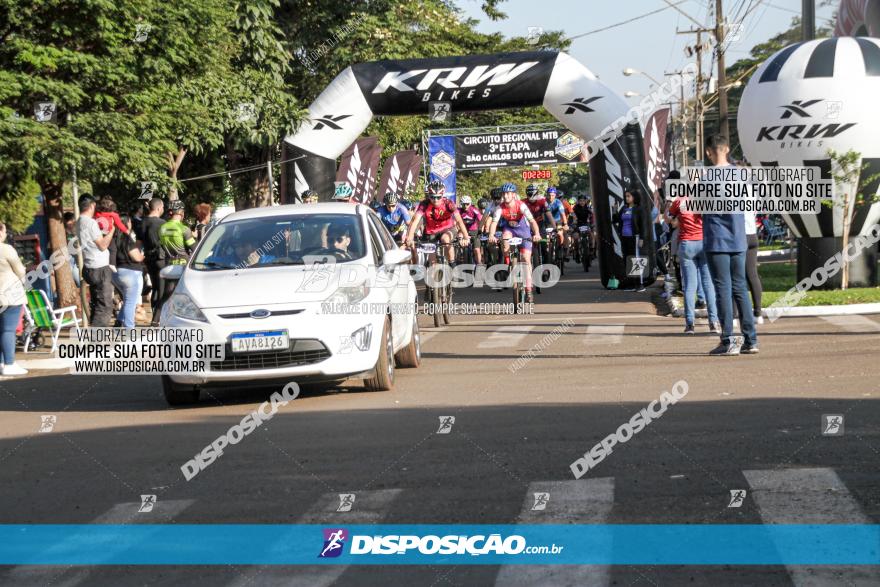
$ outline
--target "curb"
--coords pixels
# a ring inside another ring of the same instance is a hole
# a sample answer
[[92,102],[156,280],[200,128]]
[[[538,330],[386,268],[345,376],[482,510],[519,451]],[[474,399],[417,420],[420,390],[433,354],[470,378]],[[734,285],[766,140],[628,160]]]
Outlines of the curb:
[[[790,247],[785,249],[767,250],[761,251],[760,249],[757,254],[758,258],[764,258],[762,259],[772,258],[776,258],[789,257],[793,251]],[[795,248],[794,253],[797,252]]]
[[[762,316],[770,320],[788,317],[808,317],[842,315],[876,314],[880,314],[880,303],[866,303],[862,304],[809,306],[797,306],[785,308],[766,308],[762,310]],[[683,316],[683,304],[680,297],[671,297],[666,300],[670,315],[677,318]],[[706,309],[695,309],[695,318],[709,318]]]
[[[24,368],[30,370],[68,370],[74,365],[74,361],[71,359],[47,358],[43,358],[41,359],[21,359],[17,360],[17,363]],[[25,356],[22,354],[18,354],[19,357]]]

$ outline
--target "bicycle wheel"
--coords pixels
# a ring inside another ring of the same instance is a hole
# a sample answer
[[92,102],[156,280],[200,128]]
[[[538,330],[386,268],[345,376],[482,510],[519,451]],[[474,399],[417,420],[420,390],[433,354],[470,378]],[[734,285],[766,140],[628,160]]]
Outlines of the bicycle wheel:
[[586,237],[582,237],[581,240],[581,254],[580,254],[584,271],[588,272],[590,267],[589,248],[589,243]]

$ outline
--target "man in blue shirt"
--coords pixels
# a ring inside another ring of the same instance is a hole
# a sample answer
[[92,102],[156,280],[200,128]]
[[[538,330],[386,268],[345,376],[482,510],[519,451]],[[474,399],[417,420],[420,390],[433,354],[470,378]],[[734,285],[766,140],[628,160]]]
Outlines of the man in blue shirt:
[[393,192],[389,192],[384,196],[383,205],[376,211],[382,221],[398,243],[401,243],[411,218],[409,211],[403,205],[399,203],[399,197]]
[[[703,245],[716,293],[716,299],[722,327],[721,342],[710,354],[722,355],[757,354],[758,348],[753,311],[746,280],[745,263],[747,243],[743,213],[727,214],[703,214]],[[707,139],[705,153],[715,167],[728,167],[729,142],[723,135],[713,135]],[[735,336],[733,330],[733,302],[737,307],[743,336]]]

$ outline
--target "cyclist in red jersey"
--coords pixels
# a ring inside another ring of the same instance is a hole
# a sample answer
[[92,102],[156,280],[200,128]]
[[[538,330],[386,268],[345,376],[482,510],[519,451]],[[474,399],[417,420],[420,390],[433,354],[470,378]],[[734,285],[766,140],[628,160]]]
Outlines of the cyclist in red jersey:
[[[417,207],[407,233],[405,241],[409,249],[414,250],[413,238],[421,220],[425,221],[423,240],[440,244],[451,244],[456,229],[459,234],[458,240],[461,246],[466,246],[468,241],[468,231],[458,210],[453,202],[445,198],[445,186],[438,179],[430,182],[426,188],[426,197]],[[454,247],[446,246],[446,255],[450,265],[454,265],[455,257]]]
[[506,258],[509,253],[509,246],[507,240],[513,236],[521,238],[523,242],[519,245],[521,261],[526,265],[525,280],[526,302],[533,303],[531,265],[531,258],[532,240],[540,241],[540,230],[526,204],[517,197],[515,184],[505,183],[502,187],[502,193],[503,199],[501,205],[494,210],[489,233],[489,242],[494,244],[497,240],[495,233],[499,228],[502,232],[502,247]]

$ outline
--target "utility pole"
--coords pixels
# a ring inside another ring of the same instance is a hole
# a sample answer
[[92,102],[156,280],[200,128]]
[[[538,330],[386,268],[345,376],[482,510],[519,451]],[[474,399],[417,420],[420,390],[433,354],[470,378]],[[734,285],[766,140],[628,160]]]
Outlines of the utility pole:
[[[687,129],[687,120],[686,105],[684,93],[684,85],[680,84],[679,116],[681,120],[682,136],[681,162],[680,167],[687,167],[688,132]],[[684,73],[680,70],[678,71],[670,72],[666,72],[664,76],[680,76]]]
[[[716,23],[715,30],[718,72],[719,116],[719,120],[718,133],[729,138],[728,102],[725,61],[725,52],[724,48],[725,34],[725,28],[722,3],[722,0],[716,0],[715,5],[715,13]],[[702,150],[702,145],[697,148]]]
[[807,41],[815,39],[815,0],[802,0],[802,41]]
[[694,111],[696,142],[695,159],[703,159],[700,156],[704,139],[704,120],[703,85],[705,80],[702,74],[702,55],[705,48],[702,33],[714,33],[714,29],[704,28],[697,28],[683,31],[675,31],[679,34],[696,34],[696,45],[687,47],[688,55],[696,55],[697,75],[695,90],[695,100]]

